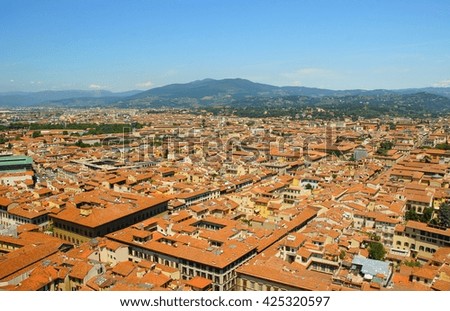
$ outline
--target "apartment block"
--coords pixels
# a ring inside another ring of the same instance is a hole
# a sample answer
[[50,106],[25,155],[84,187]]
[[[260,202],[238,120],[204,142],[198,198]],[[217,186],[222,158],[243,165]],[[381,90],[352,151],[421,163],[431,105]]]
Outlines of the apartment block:
[[415,221],[409,221],[404,225],[397,225],[395,231],[393,247],[395,249],[416,254],[417,258],[428,261],[438,249],[444,247],[450,247],[450,228],[445,229],[433,226],[423,223]]

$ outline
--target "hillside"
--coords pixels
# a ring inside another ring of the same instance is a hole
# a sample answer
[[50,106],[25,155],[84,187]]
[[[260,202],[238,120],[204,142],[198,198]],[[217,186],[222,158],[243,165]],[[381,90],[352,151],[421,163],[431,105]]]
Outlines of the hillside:
[[358,95],[313,97],[307,96],[286,96],[275,98],[251,97],[242,100],[236,101],[227,107],[219,106],[205,108],[209,111],[214,113],[229,114],[233,113],[240,116],[256,117],[275,116],[300,116],[304,118],[320,118],[327,119],[351,117],[349,118],[361,117],[370,118],[393,117],[408,117],[417,118],[443,116],[441,115],[450,114],[450,98],[422,92],[413,94]]
[[374,90],[334,90],[293,86],[281,87],[258,83],[243,79],[225,79],[219,80],[205,79],[183,84],[173,84],[144,91],[133,91],[121,93],[114,93],[107,91],[48,91],[32,93],[0,93],[0,106],[13,107],[27,106],[62,107],[107,107],[130,108],[197,108],[206,109],[215,113],[228,113],[227,109],[246,116],[290,115],[307,115],[311,117],[333,117],[354,116],[377,117],[384,115],[397,116],[424,117],[450,113],[450,88],[434,88],[387,90],[382,89]]
[[60,105],[59,100],[63,105],[73,102],[71,101],[78,98],[77,102],[88,102],[93,100],[100,101],[104,99],[115,97],[117,101],[119,98],[128,97],[140,92],[141,91],[130,91],[119,93],[115,93],[103,90],[65,90],[61,91],[51,91],[29,92],[12,92],[0,93],[0,106],[11,107],[23,106],[44,105],[50,104],[53,105]]

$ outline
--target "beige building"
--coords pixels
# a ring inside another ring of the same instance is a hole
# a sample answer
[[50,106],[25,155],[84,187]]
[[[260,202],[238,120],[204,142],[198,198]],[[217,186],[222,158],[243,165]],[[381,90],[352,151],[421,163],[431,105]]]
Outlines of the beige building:
[[[130,227],[108,235],[109,239],[125,244],[129,246],[129,259],[136,262],[143,260],[148,260],[178,269],[181,273],[181,279],[189,280],[195,277],[201,277],[211,280],[213,290],[233,290],[236,282],[235,269],[257,254],[257,245],[245,243],[243,238],[230,239],[219,231],[227,227],[218,219],[214,222],[211,218],[194,221],[190,226],[184,225],[183,235],[163,236],[156,225],[152,223],[148,225]],[[200,235],[201,230],[207,240],[202,240],[195,237]]]
[[353,216],[354,222],[353,224],[356,229],[360,230],[364,228],[370,229],[380,238],[380,242],[386,247],[391,248],[393,244],[394,234],[396,225],[401,221],[397,220],[399,219],[391,218],[384,214],[379,212],[365,212],[356,211]]
[[184,211],[177,214],[172,214],[169,224],[165,224],[165,220],[160,218],[154,218],[113,233],[106,235],[110,239],[129,246],[129,259],[136,262],[147,260],[166,265],[180,270],[182,280],[188,280],[198,276],[211,280],[213,290],[234,290],[237,282],[236,269],[256,255],[263,252],[269,247],[285,236],[290,232],[296,231],[303,227],[316,216],[317,211],[310,209],[305,209],[292,220],[284,223],[276,230],[251,227],[245,225],[240,221],[209,216],[199,219]]
[[412,253],[416,253],[418,258],[427,260],[431,258],[434,253],[441,247],[450,247],[450,229],[442,229],[427,225],[427,224],[415,221],[409,221],[404,225],[398,225],[395,230],[393,249],[405,252],[411,251]]

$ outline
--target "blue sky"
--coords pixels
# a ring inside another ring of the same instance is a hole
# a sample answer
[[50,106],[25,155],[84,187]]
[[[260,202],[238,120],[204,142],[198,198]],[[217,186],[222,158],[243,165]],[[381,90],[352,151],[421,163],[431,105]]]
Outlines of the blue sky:
[[319,0],[252,0],[128,0],[0,0],[0,92],[75,89],[105,89],[116,91],[147,89],[172,83],[183,83],[206,78],[245,78],[257,82],[279,85],[296,85],[337,89],[361,88],[366,89],[384,88],[388,89],[433,86],[450,86],[450,0],[403,1]]

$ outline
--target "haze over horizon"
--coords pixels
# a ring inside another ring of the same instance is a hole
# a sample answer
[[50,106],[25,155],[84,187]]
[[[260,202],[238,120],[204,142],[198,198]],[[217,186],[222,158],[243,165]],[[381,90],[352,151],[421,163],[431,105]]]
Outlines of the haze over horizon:
[[450,2],[444,0],[432,1],[304,1],[234,1],[182,0],[122,1],[113,2],[103,0],[81,1],[55,1],[5,0],[0,13],[1,40],[0,69],[0,92],[81,89],[102,89],[116,92],[137,89],[143,90],[175,83],[185,83],[206,78],[220,79],[237,77],[275,86],[304,86],[338,90],[353,89],[395,89],[450,85]]

